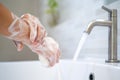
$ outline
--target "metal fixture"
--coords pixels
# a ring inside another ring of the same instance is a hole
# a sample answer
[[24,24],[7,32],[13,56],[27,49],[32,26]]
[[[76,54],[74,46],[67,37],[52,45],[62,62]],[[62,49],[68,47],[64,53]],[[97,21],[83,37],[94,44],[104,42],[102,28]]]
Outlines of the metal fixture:
[[109,17],[108,18],[110,19],[106,20],[100,20],[98,19],[94,21],[90,22],[90,25],[89,23],[88,27],[85,32],[89,34],[90,34],[90,33],[92,30],[94,26],[99,26],[108,27],[109,31],[108,35],[109,33],[108,38],[109,38],[108,41],[109,39],[108,44],[108,60],[106,60],[106,62],[113,63],[120,62],[117,58],[117,10],[115,9],[109,9],[103,6],[102,5],[102,9],[103,9],[109,13]]

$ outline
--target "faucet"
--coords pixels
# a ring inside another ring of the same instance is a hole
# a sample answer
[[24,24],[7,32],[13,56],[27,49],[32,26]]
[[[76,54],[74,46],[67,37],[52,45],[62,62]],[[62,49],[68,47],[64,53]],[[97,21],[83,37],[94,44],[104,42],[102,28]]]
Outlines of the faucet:
[[108,36],[108,41],[109,39],[108,44],[108,58],[105,62],[111,63],[115,63],[120,62],[117,58],[117,10],[115,9],[109,9],[103,6],[102,5],[102,9],[103,9],[109,13],[109,15],[108,20],[100,20],[98,19],[94,21],[90,22],[86,30],[84,31],[89,34],[90,34],[90,33],[95,26],[99,26],[102,27],[100,26],[107,27],[108,27],[109,31]]

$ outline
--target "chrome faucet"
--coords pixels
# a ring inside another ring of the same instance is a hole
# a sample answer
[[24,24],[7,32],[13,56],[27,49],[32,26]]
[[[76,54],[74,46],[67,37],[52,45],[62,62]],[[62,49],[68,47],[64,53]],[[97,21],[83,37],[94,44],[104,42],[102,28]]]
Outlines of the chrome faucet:
[[115,9],[109,9],[103,6],[102,7],[103,9],[109,13],[109,19],[107,20],[96,20],[89,23],[88,27],[85,32],[89,34],[90,34],[90,33],[92,30],[94,26],[99,26],[108,27],[109,30],[108,41],[109,39],[108,44],[108,60],[106,60],[106,62],[111,63],[115,63],[120,62],[117,58],[117,10]]

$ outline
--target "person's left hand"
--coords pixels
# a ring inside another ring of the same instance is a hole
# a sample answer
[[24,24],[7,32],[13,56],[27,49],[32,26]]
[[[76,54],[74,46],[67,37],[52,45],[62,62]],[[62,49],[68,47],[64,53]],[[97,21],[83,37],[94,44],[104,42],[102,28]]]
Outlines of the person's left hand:
[[[25,41],[24,39],[24,43],[32,43],[30,44],[34,45],[38,43],[39,43],[43,42],[41,41],[47,34],[45,29],[38,19],[35,17],[29,14],[25,14],[23,15],[22,15],[20,19],[21,19],[21,21],[26,23],[27,25],[28,27],[29,25],[29,35]],[[14,42],[16,47],[18,51],[21,51],[23,49],[23,45],[24,46],[22,41],[13,40],[13,42]],[[15,26],[18,26],[18,28],[20,24],[18,21],[18,25]],[[18,40],[19,38],[19,40],[23,38],[21,37],[22,38],[17,37]],[[27,27],[23,25],[24,26],[20,26],[21,27]],[[22,35],[24,34],[20,34],[18,35]],[[16,18],[16,16],[13,17]]]

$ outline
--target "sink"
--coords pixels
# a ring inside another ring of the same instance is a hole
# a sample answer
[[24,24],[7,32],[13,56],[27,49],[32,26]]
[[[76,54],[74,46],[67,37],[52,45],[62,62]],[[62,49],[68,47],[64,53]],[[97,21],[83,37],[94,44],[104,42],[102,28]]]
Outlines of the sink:
[[112,63],[104,63],[104,61],[103,59],[97,60],[99,59],[92,59],[88,58],[90,59],[84,59],[76,61],[69,60],[67,59],[61,59],[59,64],[56,64],[54,67],[50,68],[46,68],[42,66],[41,65],[39,61],[25,61],[7,62],[0,62],[0,80],[119,80],[120,78],[120,64],[118,63],[110,64]]

